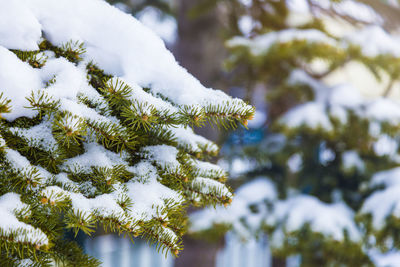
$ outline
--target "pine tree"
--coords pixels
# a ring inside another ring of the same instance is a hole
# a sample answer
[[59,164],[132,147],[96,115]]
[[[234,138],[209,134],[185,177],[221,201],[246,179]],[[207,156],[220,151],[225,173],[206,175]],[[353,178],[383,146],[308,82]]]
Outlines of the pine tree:
[[[230,8],[232,38],[226,42],[231,54],[227,61],[227,67],[235,74],[236,82],[250,91],[249,96],[258,88],[263,88],[267,105],[267,120],[263,128],[264,140],[260,143],[239,148],[230,146],[231,167],[241,160],[248,168],[231,182],[238,188],[232,206],[227,209],[205,210],[193,215],[192,231],[202,234],[218,235],[230,229],[245,239],[267,233],[274,256],[284,258],[291,255],[301,255],[301,266],[360,266],[381,265],[380,260],[386,255],[391,255],[399,250],[399,168],[399,102],[389,97],[399,80],[400,64],[399,42],[382,28],[385,24],[384,18],[368,5],[357,1],[346,0],[340,1],[262,1],[247,1],[219,1]],[[339,77],[338,73],[348,70],[349,66],[362,68],[365,79],[371,80],[375,79],[386,86],[381,97],[369,98],[362,96],[352,82]],[[350,31],[337,32],[338,25]]]
[[99,266],[99,261],[85,254],[76,242],[65,237],[68,232],[91,234],[101,226],[106,231],[133,237],[140,236],[156,244],[159,250],[177,255],[182,248],[180,239],[186,229],[186,209],[189,204],[199,206],[231,203],[232,193],[224,184],[226,173],[219,167],[209,162],[218,152],[218,146],[193,132],[192,128],[210,124],[232,129],[239,124],[246,125],[253,115],[255,109],[238,99],[234,99],[219,91],[205,88],[175,61],[160,39],[134,19],[99,0],[26,1],[0,2],[0,14],[8,23],[0,23],[0,244],[0,266]]

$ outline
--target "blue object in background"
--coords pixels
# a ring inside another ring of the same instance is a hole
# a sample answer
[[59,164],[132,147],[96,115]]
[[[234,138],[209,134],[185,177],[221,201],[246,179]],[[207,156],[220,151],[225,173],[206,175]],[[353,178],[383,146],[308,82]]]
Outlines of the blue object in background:
[[245,127],[241,127],[229,134],[228,138],[227,139],[223,146],[225,147],[228,146],[241,146],[254,145],[259,143],[264,139],[265,133],[265,129],[261,128],[252,129],[254,128],[247,129],[243,128]]

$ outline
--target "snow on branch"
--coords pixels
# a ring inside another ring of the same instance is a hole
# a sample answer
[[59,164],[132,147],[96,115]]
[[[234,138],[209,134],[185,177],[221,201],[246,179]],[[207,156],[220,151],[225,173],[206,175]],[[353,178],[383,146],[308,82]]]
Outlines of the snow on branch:
[[[199,205],[230,203],[232,195],[224,183],[226,173],[212,164],[201,161],[217,155],[218,147],[210,141],[194,133],[191,127],[202,126],[207,122],[225,127],[235,127],[239,124],[247,125],[247,121],[253,117],[254,108],[241,100],[232,98],[221,91],[207,88],[178,64],[161,39],[134,18],[99,0],[37,0],[29,1],[17,0],[12,2],[0,1],[0,164],[1,189],[0,210],[7,220],[0,220],[0,238],[15,249],[12,254],[20,261],[47,262],[64,257],[72,246],[76,252],[75,264],[89,266],[97,265],[70,242],[61,238],[66,228],[91,234],[99,224],[109,231],[135,236],[140,235],[158,243],[158,247],[177,255],[182,246],[180,239],[186,228],[185,208],[189,202]],[[29,220],[15,217],[14,206],[19,202],[30,209],[32,216]],[[8,206],[10,196],[22,195],[20,201]]]

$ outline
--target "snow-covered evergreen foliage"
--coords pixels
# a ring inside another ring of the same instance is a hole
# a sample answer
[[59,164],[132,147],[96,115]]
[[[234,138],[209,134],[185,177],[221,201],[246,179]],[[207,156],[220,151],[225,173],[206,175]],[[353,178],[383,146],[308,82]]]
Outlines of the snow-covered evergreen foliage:
[[246,124],[254,112],[252,107],[219,91],[206,88],[178,64],[159,38],[135,19],[100,0],[13,0],[0,0],[0,266],[52,266],[56,263],[62,266],[97,266],[97,260],[86,256],[76,244],[63,236],[68,228],[76,234],[79,230],[89,235],[99,226],[108,231],[135,236],[142,236],[158,244],[159,248],[177,255],[182,246],[180,239],[185,230],[185,207],[190,204],[201,205],[230,203],[232,194],[224,184],[226,173],[207,161],[218,153],[218,146],[193,132],[192,127],[202,126],[206,123],[232,128],[239,124]]
[[[400,76],[400,40],[383,29],[384,18],[371,7],[358,1],[293,0],[279,1],[244,0],[235,2],[231,17],[236,18],[232,28],[236,36],[227,41],[227,45],[232,52],[226,65],[234,71],[238,83],[249,85],[248,90],[264,89],[267,101],[267,119],[264,130],[264,140],[255,146],[247,146],[244,155],[233,147],[233,169],[241,156],[248,167],[233,183],[246,183],[237,190],[236,198],[228,209],[206,210],[193,215],[192,231],[203,233],[207,231],[213,234],[231,229],[245,239],[264,233],[268,233],[274,255],[283,257],[300,253],[302,266],[363,266],[388,264],[385,255],[394,259],[393,253],[400,249],[399,170],[394,168],[400,164],[399,143],[400,102],[388,96],[394,96],[393,88],[397,89]],[[369,82],[373,76],[385,89],[380,97],[367,97],[360,93],[364,88],[355,88],[356,82],[339,73],[349,70],[351,65],[363,70],[362,78]]]

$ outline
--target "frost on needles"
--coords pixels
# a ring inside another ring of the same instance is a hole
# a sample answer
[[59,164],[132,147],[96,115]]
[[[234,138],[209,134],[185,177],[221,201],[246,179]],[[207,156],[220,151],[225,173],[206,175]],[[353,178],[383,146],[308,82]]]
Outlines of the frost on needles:
[[235,127],[238,123],[245,125],[254,113],[254,109],[240,100],[231,98],[220,91],[206,88],[178,64],[159,38],[132,17],[99,0],[59,0],[5,1],[0,2],[0,214],[0,263],[19,266],[46,265],[57,263],[85,266],[97,265],[98,261],[83,254],[75,243],[62,238],[66,229],[90,234],[99,226],[109,231],[132,236],[142,236],[158,244],[159,249],[177,254],[182,247],[180,239],[185,230],[185,209],[186,205],[226,204],[231,201],[232,193],[224,184],[226,172],[206,160],[218,153],[218,147],[208,140],[195,134],[191,128],[208,123],[225,127]]

